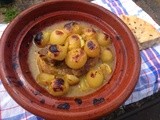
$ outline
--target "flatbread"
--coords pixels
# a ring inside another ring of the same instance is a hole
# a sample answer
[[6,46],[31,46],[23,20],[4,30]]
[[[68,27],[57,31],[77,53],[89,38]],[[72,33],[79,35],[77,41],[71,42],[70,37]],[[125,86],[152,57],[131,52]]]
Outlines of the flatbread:
[[148,48],[159,43],[160,43],[160,32],[155,29],[152,25],[145,21],[135,16],[133,16],[121,15],[120,17],[126,24],[131,30],[137,40],[139,47],[140,50]]

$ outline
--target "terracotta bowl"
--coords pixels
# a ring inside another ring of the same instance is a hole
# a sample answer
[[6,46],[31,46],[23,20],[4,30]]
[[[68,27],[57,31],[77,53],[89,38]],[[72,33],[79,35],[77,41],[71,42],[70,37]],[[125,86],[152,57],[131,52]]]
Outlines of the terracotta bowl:
[[[127,27],[118,17],[107,10],[99,6],[95,5],[91,3],[78,0],[55,0],[53,1],[43,2],[24,11],[9,24],[2,37],[0,43],[0,71],[2,82],[8,92],[18,104],[19,104],[25,109],[31,112],[36,115],[40,116],[46,119],[63,120],[68,120],[73,119],[77,120],[88,119],[96,119],[100,117],[104,116],[112,112],[125,102],[133,90],[137,82],[139,76],[140,66],[140,58],[137,44],[134,37],[131,32]],[[88,22],[95,25],[101,29],[106,32],[112,37],[114,46],[116,50],[116,67],[112,76],[109,83],[104,85],[102,88],[91,94],[85,96],[79,97],[54,97],[49,94],[42,89],[35,81],[32,76],[28,66],[27,60],[28,52],[30,45],[32,41],[32,36],[39,31],[40,31],[45,27],[52,25],[54,23],[67,20],[75,20]]]

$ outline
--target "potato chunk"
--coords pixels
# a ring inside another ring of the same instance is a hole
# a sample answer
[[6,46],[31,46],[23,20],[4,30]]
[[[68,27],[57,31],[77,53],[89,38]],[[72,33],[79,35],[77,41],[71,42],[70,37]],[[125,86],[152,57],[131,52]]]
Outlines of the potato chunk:
[[78,49],[74,49],[70,51],[69,51],[65,59],[65,64],[66,62],[67,66],[73,69],[81,69],[79,68],[83,67],[87,60],[87,56],[84,50],[80,48],[76,48]]
[[54,75],[45,73],[41,73],[37,76],[36,80],[37,78],[37,83],[40,84],[40,85],[45,87],[51,84],[52,80],[56,77]]
[[109,37],[110,36],[104,33],[101,32],[97,34],[97,40],[101,47],[102,46],[106,46],[110,44],[111,42],[111,38]]
[[69,85],[68,82],[61,78],[57,78],[53,79],[53,80],[51,84],[48,89],[49,92],[54,96],[61,96],[67,93],[69,89]]
[[84,49],[88,56],[91,57],[98,57],[100,53],[100,47],[97,41],[95,40],[87,40],[85,44]]
[[55,30],[51,33],[51,34],[49,43],[52,44],[63,45],[64,44],[67,37],[67,32],[66,34],[63,30],[57,29]]
[[66,23],[64,26],[64,30],[67,34],[71,35],[69,34],[80,34],[82,30],[82,29],[80,25],[80,24],[77,23],[77,22],[71,21],[73,22]]
[[96,39],[96,31],[92,28],[85,28],[81,31],[83,32],[82,37],[84,40]]
[[50,33],[48,32],[41,32],[37,33],[34,37],[34,43],[39,47],[45,47],[49,42],[50,37]]
[[65,59],[63,58],[65,58],[67,54],[68,44],[64,45],[66,46],[58,45],[50,45],[49,47],[48,54],[47,54],[49,58],[52,58],[50,59],[61,61]]
[[80,48],[81,46],[81,36],[77,34],[73,34],[69,36],[66,41],[68,42],[68,49],[71,50],[76,48]]
[[113,60],[113,56],[112,52],[108,49],[104,49],[101,54],[101,56],[100,56],[102,61],[105,62],[109,62]]
[[92,88],[97,88],[102,85],[104,78],[102,71],[99,69],[93,69],[88,72],[86,77],[87,79],[86,78],[88,85]]

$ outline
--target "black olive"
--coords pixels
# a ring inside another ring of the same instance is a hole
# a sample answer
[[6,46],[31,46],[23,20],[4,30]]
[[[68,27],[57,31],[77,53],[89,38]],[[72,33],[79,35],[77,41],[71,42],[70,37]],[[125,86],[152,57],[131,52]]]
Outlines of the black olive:
[[70,30],[71,30],[74,25],[79,24],[73,21],[72,22],[66,23],[64,26],[65,29]]
[[57,86],[65,85],[64,84],[64,80],[61,78],[57,78],[56,81]]
[[68,82],[61,78],[54,78],[53,81],[52,81],[50,86],[49,87],[50,92],[51,90],[51,94],[53,94],[55,96],[61,96],[67,93],[69,89],[69,85]]
[[35,44],[40,45],[41,45],[41,42],[43,38],[43,33],[41,32],[39,32],[35,35],[34,40]]
[[91,50],[95,49],[95,44],[91,41],[90,40],[87,44],[88,48]]
[[56,91],[63,91],[64,81],[62,78],[57,78],[54,82],[53,87],[53,89],[56,93]]
[[57,48],[57,45],[50,45],[49,50],[50,52],[54,53],[55,52],[59,52]]

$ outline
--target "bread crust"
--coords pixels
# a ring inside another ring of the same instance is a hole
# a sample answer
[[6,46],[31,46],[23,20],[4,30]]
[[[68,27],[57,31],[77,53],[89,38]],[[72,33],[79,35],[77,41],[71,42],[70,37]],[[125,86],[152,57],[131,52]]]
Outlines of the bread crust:
[[120,17],[123,21],[130,29],[134,35],[138,43],[140,51],[141,50],[146,49],[155,45],[159,43],[160,43],[160,32],[153,27],[152,25],[145,21],[135,16],[123,15],[120,16]]

